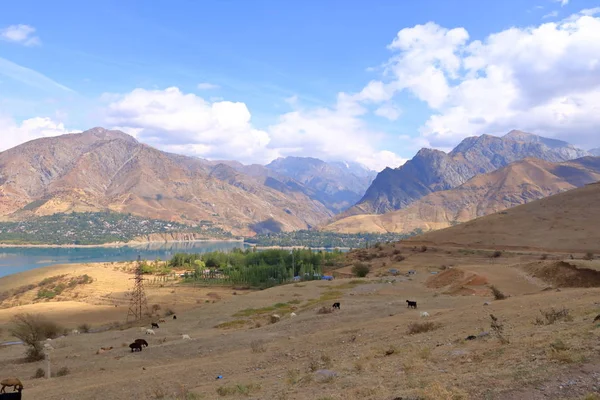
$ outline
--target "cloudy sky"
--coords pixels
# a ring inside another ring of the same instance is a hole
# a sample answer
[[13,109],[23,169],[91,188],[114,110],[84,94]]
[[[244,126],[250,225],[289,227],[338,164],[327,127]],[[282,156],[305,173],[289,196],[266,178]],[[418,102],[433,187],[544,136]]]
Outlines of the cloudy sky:
[[501,135],[514,128],[568,141],[583,148],[600,147],[600,1],[576,0],[507,0],[500,2],[423,0],[418,2],[337,0],[176,1],[172,3],[108,0],[100,2],[23,0],[0,4],[0,151],[35,138],[84,130],[96,126],[120,129],[157,148],[213,159],[235,159],[247,163],[266,163],[279,156],[311,156],[325,159],[358,161],[378,170],[386,166],[397,167],[423,146],[448,150],[465,137],[484,133]]

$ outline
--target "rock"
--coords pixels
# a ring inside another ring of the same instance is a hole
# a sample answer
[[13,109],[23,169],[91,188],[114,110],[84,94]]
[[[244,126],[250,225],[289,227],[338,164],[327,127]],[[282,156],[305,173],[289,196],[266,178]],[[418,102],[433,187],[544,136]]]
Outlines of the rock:
[[486,302],[485,301],[483,305],[485,306],[487,306],[491,305],[491,303],[487,301]]
[[321,381],[326,381],[334,378],[337,377],[337,373],[335,371],[323,369],[324,370],[317,370],[315,373],[317,380],[323,382]]
[[270,316],[270,322],[273,324],[278,322],[282,319],[281,318],[279,315],[275,314],[274,314]]

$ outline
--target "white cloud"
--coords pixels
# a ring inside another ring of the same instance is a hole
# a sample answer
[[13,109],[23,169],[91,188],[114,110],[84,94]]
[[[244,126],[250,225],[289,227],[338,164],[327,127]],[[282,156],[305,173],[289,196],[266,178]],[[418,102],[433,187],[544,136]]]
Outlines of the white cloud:
[[257,129],[252,125],[250,112],[244,103],[224,101],[210,102],[194,94],[186,94],[174,86],[163,90],[152,90],[138,89],[123,95],[106,94],[102,98],[108,102],[105,111],[105,122],[112,128],[117,128],[133,135],[141,141],[168,151],[214,159],[233,159],[245,162],[266,163],[281,155],[309,156],[330,160],[342,160],[359,161],[371,167],[380,169],[388,162],[396,166],[404,161],[390,152],[378,152],[372,144],[382,135],[368,129],[360,116],[367,112],[349,96],[341,93],[334,108],[300,109],[281,115],[276,123],[264,130]]
[[562,5],[560,6],[564,6],[568,5],[569,1],[570,0],[555,0],[553,1],[558,2]]
[[358,157],[357,161],[365,165],[374,170],[379,172],[387,167],[396,168],[404,164],[407,160],[400,157],[391,151],[383,150],[384,151],[379,151],[369,156]]
[[175,87],[171,87],[164,90],[153,90],[137,89],[125,95],[107,95],[103,98],[112,100],[106,109],[106,122],[113,127],[119,127],[126,132],[133,134],[141,141],[168,151],[212,158],[232,158],[242,161],[261,161],[274,158],[277,154],[267,148],[270,138],[266,132],[253,128],[250,122],[251,114],[244,103],[224,101],[211,103],[193,94],[185,94]]
[[208,90],[219,89],[220,87],[221,86],[214,84],[205,82],[203,83],[199,83],[197,86],[198,89],[203,90]]
[[53,119],[45,117],[37,117],[25,120],[19,124],[10,118],[0,116],[0,133],[1,131],[0,151],[3,151],[28,141],[44,137],[58,136],[64,134],[80,132],[81,131],[70,130],[66,129],[63,123],[55,121]]
[[542,18],[545,19],[549,18],[553,18],[557,17],[559,13],[556,10],[544,15]]
[[38,36],[34,36],[36,29],[28,25],[21,24],[17,25],[12,25],[2,29],[0,29],[0,39],[7,41],[17,43],[27,46],[33,46],[42,44]]
[[[420,130],[423,137],[434,146],[444,148],[454,145],[465,137],[485,133],[500,134],[516,128],[567,140],[581,146],[591,146],[599,144],[598,128],[600,121],[600,18],[593,17],[600,9],[587,9],[556,23],[546,23],[536,27],[512,28],[490,35],[482,41],[469,39],[468,32],[462,28],[449,29],[430,23],[401,30],[389,47],[395,53],[386,64],[386,83],[369,83],[366,88],[392,87],[395,95],[400,91],[406,91],[429,105],[433,112]],[[382,102],[387,101],[389,96],[370,96]]]
[[400,117],[401,113],[401,109],[396,106],[396,105],[389,103],[388,103],[381,106],[374,111],[375,114],[382,117],[386,118],[392,121],[396,120]]
[[0,75],[4,75],[10,78],[23,83],[29,86],[49,91],[57,90],[69,92],[74,92],[73,90],[57,82],[34,70],[22,66],[0,57]]

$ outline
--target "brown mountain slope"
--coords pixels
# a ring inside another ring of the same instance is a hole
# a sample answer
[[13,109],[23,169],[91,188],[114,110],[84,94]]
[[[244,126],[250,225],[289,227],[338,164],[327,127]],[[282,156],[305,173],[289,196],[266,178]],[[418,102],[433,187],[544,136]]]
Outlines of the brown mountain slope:
[[71,134],[58,137],[35,140],[0,153],[0,216],[15,220],[37,215],[45,215],[61,212],[110,210],[148,217],[192,223],[206,219],[236,234],[253,234],[251,227],[267,220],[278,229],[286,230],[305,229],[331,216],[330,212],[320,203],[312,200],[302,193],[284,193],[268,186],[223,164],[212,165],[203,160],[166,153],[140,143],[122,132],[95,128],[80,134]]
[[552,162],[562,162],[590,155],[565,142],[546,138],[519,131],[512,131],[502,137],[487,135],[466,138],[449,153],[426,148],[422,149],[410,160],[398,168],[387,168],[379,173],[363,197],[355,206],[336,216],[336,220],[353,215],[364,214],[381,214],[405,208],[414,202],[431,193],[455,188],[480,174],[489,173],[517,161],[532,157]]
[[582,159],[556,164],[536,159],[527,159],[513,163],[506,167],[490,173],[477,176],[455,189],[429,194],[406,208],[381,215],[360,215],[348,217],[334,222],[322,229],[327,231],[348,233],[369,232],[383,233],[388,232],[407,233],[416,229],[429,230],[441,229],[546,197],[600,180],[600,158],[587,157]]
[[595,183],[516,207],[512,209],[473,220],[460,225],[411,238],[407,243],[421,243],[502,250],[507,249],[570,252],[600,252],[600,183]]

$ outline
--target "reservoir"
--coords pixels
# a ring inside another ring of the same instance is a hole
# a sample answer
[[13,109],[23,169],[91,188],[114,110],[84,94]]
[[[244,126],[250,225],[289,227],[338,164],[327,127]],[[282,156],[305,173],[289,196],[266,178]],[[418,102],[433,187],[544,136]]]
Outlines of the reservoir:
[[152,243],[113,247],[0,247],[0,277],[32,269],[59,264],[106,262],[135,261],[139,255],[142,260],[168,260],[176,253],[180,252],[191,253],[202,253],[214,251],[230,251],[235,248],[245,248],[244,242],[209,241],[211,242],[186,242]]

